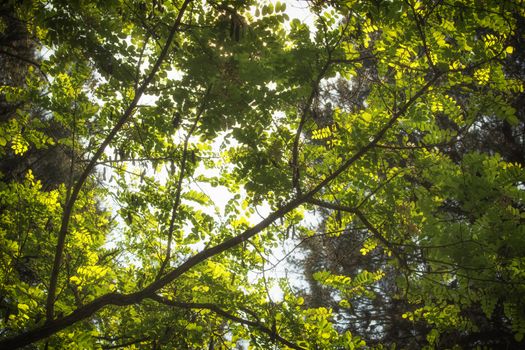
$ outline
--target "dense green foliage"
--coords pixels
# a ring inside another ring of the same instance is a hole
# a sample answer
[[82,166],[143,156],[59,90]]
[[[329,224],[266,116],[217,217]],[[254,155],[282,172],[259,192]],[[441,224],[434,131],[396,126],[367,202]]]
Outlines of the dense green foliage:
[[[289,18],[283,2],[226,0],[222,1],[93,1],[7,1],[0,7],[0,348],[84,349],[95,348],[213,349],[244,348],[345,349],[400,346],[435,348],[521,346],[525,332],[525,215],[523,41],[525,6],[519,1],[311,1],[309,5],[314,27]],[[285,279],[275,279],[268,260],[273,249],[308,242],[320,257],[329,253],[329,244],[337,244],[335,264],[320,258],[308,267],[312,290],[304,294]],[[284,296],[278,301],[268,290],[279,284]],[[313,216],[322,217],[322,226],[311,226]],[[383,310],[391,321],[385,323],[376,310]]]

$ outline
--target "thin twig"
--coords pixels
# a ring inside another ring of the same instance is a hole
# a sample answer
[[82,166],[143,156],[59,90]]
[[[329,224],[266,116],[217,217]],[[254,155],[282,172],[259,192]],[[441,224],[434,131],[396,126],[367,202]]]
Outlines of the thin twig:
[[174,204],[172,210],[168,232],[167,249],[165,258],[161,264],[161,266],[157,275],[157,279],[161,277],[171,257],[171,248],[175,226],[175,220],[180,203],[180,199],[182,190],[182,184],[185,174],[186,165],[188,154],[188,149],[189,141],[196,128],[205,109],[206,105],[212,86],[211,84],[206,91],[197,115],[195,118],[194,122],[187,134],[184,140],[184,145],[182,157],[180,165],[180,171],[176,191]]
[[263,325],[261,322],[244,319],[227,312],[215,304],[209,303],[189,303],[171,300],[160,296],[156,294],[154,294],[149,298],[165,305],[181,308],[192,309],[204,309],[209,310],[225,318],[230,320],[256,329],[269,336],[272,340],[276,340],[290,348],[294,349],[303,350],[304,348],[284,338],[271,329]]

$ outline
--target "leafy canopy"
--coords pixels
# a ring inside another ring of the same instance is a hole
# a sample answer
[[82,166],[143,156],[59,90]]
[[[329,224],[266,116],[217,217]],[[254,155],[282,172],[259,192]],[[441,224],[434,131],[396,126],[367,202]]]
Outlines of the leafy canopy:
[[[390,275],[398,275],[397,286],[412,308],[403,311],[403,318],[428,324],[427,347],[439,346],[439,337],[450,329],[477,333],[483,321],[465,314],[472,306],[481,305],[484,319],[490,319],[499,304],[503,308],[505,324],[519,343],[525,332],[524,298],[523,164],[509,161],[494,153],[469,150],[454,158],[451,151],[483,120],[501,120],[512,126],[520,124],[513,101],[523,94],[523,81],[504,70],[517,51],[511,43],[524,13],[519,1],[451,1],[335,1],[310,3],[314,28],[288,16],[285,3],[264,1],[32,1],[2,4],[0,56],[5,65],[2,71],[0,133],[1,177],[0,186],[0,276],[1,348],[32,346],[39,348],[231,348],[243,344],[255,349],[278,348],[308,349],[365,347],[366,334],[353,334],[339,323],[340,310],[310,305],[288,279],[273,279],[269,259],[272,249],[316,237],[346,235],[352,225],[364,226],[365,240],[353,244],[364,255],[380,250],[383,259],[378,269],[349,276],[320,270],[314,279],[331,289],[348,310],[352,297],[374,297],[374,287]],[[327,218],[319,234],[308,221],[321,207]],[[268,291],[276,283],[284,294],[276,301]],[[441,210],[448,205],[458,210]]]

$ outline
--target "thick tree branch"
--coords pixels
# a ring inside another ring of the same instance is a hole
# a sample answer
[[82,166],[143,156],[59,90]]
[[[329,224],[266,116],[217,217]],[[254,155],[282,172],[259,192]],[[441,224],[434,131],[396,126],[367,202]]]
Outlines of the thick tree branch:
[[160,54],[150,72],[138,89],[136,90],[134,98],[123,114],[101,144],[89,163],[84,170],[77,181],[65,205],[62,217],[61,226],[58,236],[53,265],[46,304],[46,317],[48,322],[54,319],[54,307],[58,278],[60,271],[65,244],[65,240],[68,230],[70,219],[73,211],[74,205],[83,186],[88,177],[109,144],[131,117],[138,102],[149,85],[159,70],[162,63],[168,54],[176,32],[177,32],[183,16],[186,9],[191,0],[185,0],[172,27],[165,44]]
[[269,336],[272,340],[276,340],[292,349],[302,350],[305,349],[282,337],[271,329],[264,326],[261,322],[247,320],[229,313],[213,303],[189,303],[170,300],[154,293],[150,298],[160,303],[170,306],[188,309],[206,309],[212,311],[218,315],[230,320],[258,330],[263,333]]

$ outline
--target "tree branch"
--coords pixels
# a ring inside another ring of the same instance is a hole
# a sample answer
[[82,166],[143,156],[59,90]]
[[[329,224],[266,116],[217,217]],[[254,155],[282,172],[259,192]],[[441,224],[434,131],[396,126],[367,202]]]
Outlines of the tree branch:
[[37,62],[26,57],[3,50],[0,50],[0,54],[2,54],[10,57],[15,58],[33,66],[37,68],[38,70],[42,75],[48,84],[50,83],[50,82],[47,76],[43,70],[42,69],[42,65]]
[[229,313],[212,303],[189,303],[170,300],[153,293],[153,295],[149,298],[163,304],[170,306],[189,309],[207,309],[225,318],[233,321],[259,330],[269,336],[272,340],[276,340],[292,349],[303,350],[305,349],[299,346],[294,343],[289,341],[282,337],[270,328],[266,327],[258,321],[252,321],[244,319]]
[[107,349],[115,349],[127,347],[131,345],[147,341],[152,339],[149,337],[144,337],[142,338],[128,341],[124,343],[113,345],[106,346],[102,346],[102,349],[106,350]]
[[399,264],[403,266],[405,269],[410,270],[406,261],[397,250],[379,231],[366,217],[358,208],[355,212],[356,215],[360,220],[368,229],[374,236],[377,239],[386,247],[390,250],[395,257]]
[[299,166],[298,162],[299,152],[299,142],[302,131],[312,104],[317,94],[321,80],[330,66],[331,60],[330,53],[327,61],[319,73],[316,79],[312,85],[312,90],[304,107],[302,113],[298,128],[295,135],[292,153],[292,158],[291,165],[293,173],[292,174],[292,185],[295,190],[297,195],[300,196],[301,194],[301,190],[299,181],[300,177]]
[[363,213],[356,207],[349,207],[347,206],[311,198],[308,202],[324,208],[346,212],[350,213],[355,214],[373,235],[377,239],[386,247],[392,252],[400,264],[407,268],[407,264],[405,260],[401,256],[393,246],[379,231],[375,226],[371,224]]
[[207,100],[208,99],[212,86],[211,84],[207,89],[196,117],[193,124],[187,134],[184,140],[184,145],[182,157],[180,165],[180,171],[176,191],[174,204],[172,210],[168,232],[167,250],[165,258],[162,262],[157,276],[157,280],[162,275],[171,257],[171,246],[173,238],[173,231],[174,233],[176,215],[180,204],[180,198],[182,190],[182,183],[184,178],[186,165],[188,154],[188,147],[189,141],[196,128],[205,109]]
[[165,44],[151,71],[137,90],[132,101],[116,124],[101,144],[89,163],[80,176],[74,187],[72,192],[65,205],[62,217],[61,226],[58,236],[53,265],[46,304],[46,318],[48,322],[53,320],[56,289],[65,245],[65,240],[68,230],[70,219],[73,211],[74,205],[83,186],[88,177],[109,144],[120,130],[130,119],[137,104],[144,92],[155,76],[168,53],[172,42],[180,24],[184,13],[191,0],[185,0],[172,27]]
[[428,61],[428,63],[431,69],[435,70],[435,66],[430,54],[430,50],[427,44],[426,36],[423,29],[421,25],[421,19],[417,12],[416,11],[413,4],[409,1],[405,1],[409,7],[410,7],[414,17],[414,21],[416,24],[417,29],[421,38],[425,55]]
[[321,207],[329,209],[342,211],[355,214],[357,210],[357,208],[347,206],[333,203],[320,200],[314,198],[310,198],[307,202]]

